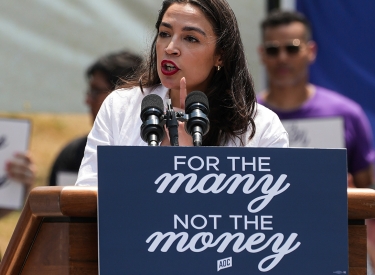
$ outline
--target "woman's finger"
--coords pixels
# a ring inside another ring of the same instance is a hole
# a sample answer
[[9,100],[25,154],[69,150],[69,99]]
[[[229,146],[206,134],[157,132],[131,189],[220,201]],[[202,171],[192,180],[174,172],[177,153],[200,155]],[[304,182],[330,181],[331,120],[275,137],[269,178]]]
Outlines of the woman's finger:
[[185,77],[182,77],[180,81],[180,106],[179,106],[183,111],[185,108],[185,100],[187,96],[186,81]]
[[178,130],[179,134],[179,145],[182,146],[193,146],[193,143],[192,136],[191,136],[185,131],[184,124],[183,122],[179,122],[179,126]]

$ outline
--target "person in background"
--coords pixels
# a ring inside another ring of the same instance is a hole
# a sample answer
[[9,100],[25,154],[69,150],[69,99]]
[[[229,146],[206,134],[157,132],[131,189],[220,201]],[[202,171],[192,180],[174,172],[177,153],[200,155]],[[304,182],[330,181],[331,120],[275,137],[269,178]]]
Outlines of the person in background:
[[[114,90],[120,79],[125,81],[133,76],[136,70],[142,64],[142,59],[140,56],[128,51],[121,51],[110,53],[101,57],[96,61],[87,69],[86,74],[88,85],[85,103],[89,107],[92,120],[94,122],[101,105],[110,92]],[[57,185],[58,173],[63,172],[73,173],[77,174],[83,157],[87,139],[87,135],[74,140],[64,147],[55,160],[50,173],[49,180],[49,185],[53,186]],[[73,181],[70,185],[74,185]]]
[[[16,152],[12,158],[5,162],[5,170],[7,178],[21,183],[25,186],[25,199],[32,188],[32,187],[35,182],[36,172],[36,168],[33,160],[30,153]],[[12,210],[6,209],[0,209],[0,218],[1,218],[13,211]]]
[[301,13],[289,11],[274,11],[261,23],[262,39],[262,44],[259,48],[259,54],[267,72],[268,88],[258,95],[258,102],[274,111],[281,120],[324,117],[342,117],[344,121],[345,144],[347,149],[348,167],[348,187],[368,187],[374,182],[373,173],[373,164],[375,156],[370,125],[366,116],[360,106],[350,99],[336,92],[309,83],[309,66],[315,59],[317,52],[317,44],[311,40],[311,27],[307,19]]

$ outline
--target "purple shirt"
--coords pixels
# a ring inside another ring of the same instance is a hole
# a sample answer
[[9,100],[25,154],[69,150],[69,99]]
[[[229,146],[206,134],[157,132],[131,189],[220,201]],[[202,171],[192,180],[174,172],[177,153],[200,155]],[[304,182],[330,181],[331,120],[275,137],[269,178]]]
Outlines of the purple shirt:
[[262,99],[258,98],[258,103],[262,104],[275,112],[281,120],[292,119],[328,117],[343,117],[345,130],[345,142],[347,150],[348,166],[348,172],[353,173],[357,172],[367,167],[374,161],[375,157],[372,140],[372,134],[369,122],[364,112],[359,104],[344,96],[333,91],[317,86],[315,86],[315,95],[298,109],[291,111],[284,111],[276,109],[268,105]]

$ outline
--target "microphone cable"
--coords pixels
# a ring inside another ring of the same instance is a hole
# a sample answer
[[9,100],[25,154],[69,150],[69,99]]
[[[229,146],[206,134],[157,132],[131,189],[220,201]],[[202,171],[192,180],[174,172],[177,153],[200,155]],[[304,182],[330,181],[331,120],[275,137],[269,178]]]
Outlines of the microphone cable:
[[171,101],[171,99],[168,99],[167,102],[166,121],[166,126],[168,129],[170,141],[170,145],[173,146],[179,146],[178,126],[178,121],[176,115],[176,113],[173,108]]

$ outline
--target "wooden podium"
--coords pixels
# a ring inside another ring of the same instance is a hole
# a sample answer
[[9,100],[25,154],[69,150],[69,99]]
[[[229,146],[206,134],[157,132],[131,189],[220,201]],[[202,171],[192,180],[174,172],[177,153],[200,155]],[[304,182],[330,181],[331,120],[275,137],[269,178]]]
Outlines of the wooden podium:
[[[45,274],[61,275],[68,274],[98,274],[97,223],[97,188],[89,187],[38,187],[32,190],[28,198],[0,266],[0,274]],[[365,220],[375,218],[375,191],[370,189],[354,189],[348,189],[348,217],[349,239],[349,275],[367,275],[366,227]]]
[[97,223],[97,188],[83,187],[37,187],[32,190],[27,200],[0,266],[0,274],[53,274],[57,275],[70,274],[98,274]]

